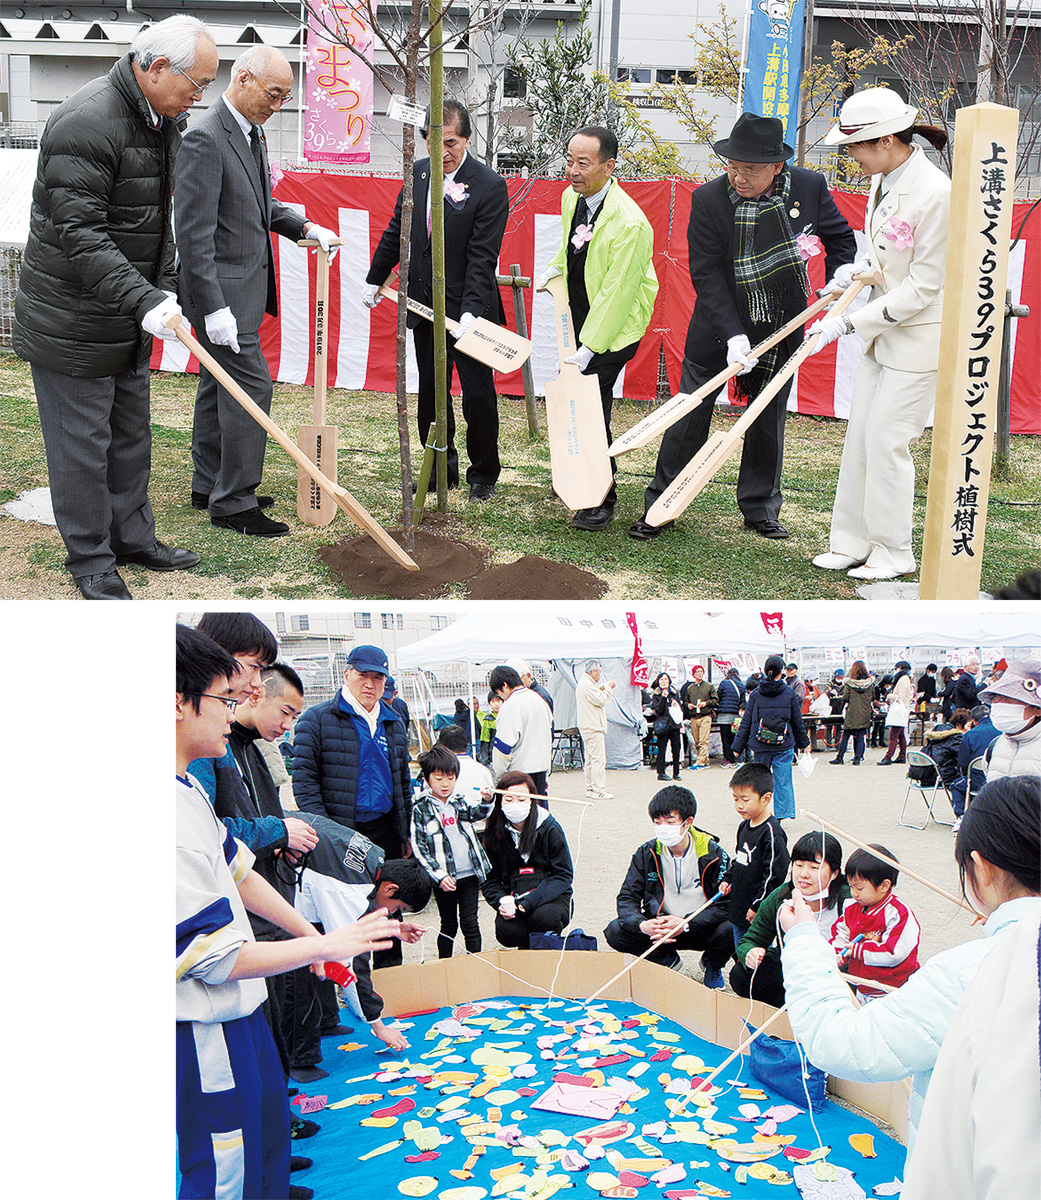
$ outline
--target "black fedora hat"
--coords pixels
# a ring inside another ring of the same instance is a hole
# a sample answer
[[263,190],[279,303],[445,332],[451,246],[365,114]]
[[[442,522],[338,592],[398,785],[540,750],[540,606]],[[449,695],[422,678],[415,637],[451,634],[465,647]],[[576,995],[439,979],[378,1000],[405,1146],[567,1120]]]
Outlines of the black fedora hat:
[[786,161],[794,155],[794,149],[783,141],[783,124],[779,119],[759,116],[746,112],[739,117],[732,130],[729,138],[714,143],[713,150],[723,158],[739,162],[765,163]]

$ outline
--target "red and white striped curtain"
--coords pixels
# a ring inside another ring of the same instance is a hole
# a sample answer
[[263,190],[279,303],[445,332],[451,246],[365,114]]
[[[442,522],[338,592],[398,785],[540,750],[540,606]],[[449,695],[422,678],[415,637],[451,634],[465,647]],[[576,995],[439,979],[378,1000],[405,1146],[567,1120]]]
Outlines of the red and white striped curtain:
[[[286,172],[275,192],[278,198],[340,233],[347,243],[332,265],[329,312],[329,386],[390,392],[396,387],[394,362],[396,314],[393,302],[385,301],[371,314],[360,298],[373,251],[392,213],[401,182],[391,178]],[[660,351],[662,346],[672,393],[678,390],[683,350],[694,294],[688,270],[686,233],[693,182],[669,180],[623,184],[651,221],[655,236],[654,263],[659,282],[658,297],[647,334],[619,380],[617,394],[644,400],[656,399]],[[1041,222],[1031,220],[1010,261],[1009,283],[1014,301],[1031,306],[1031,318],[1012,322],[1012,433],[1041,433],[1041,319],[1041,257]],[[275,236],[280,316],[265,318],[260,337],[273,377],[281,382],[313,383],[310,354],[316,260],[303,249]],[[519,263],[522,274],[536,279],[559,245],[561,181],[510,179],[511,210],[500,258],[500,274],[508,274],[510,264]],[[843,338],[809,359],[802,369],[788,408],[804,413],[846,418],[860,349],[857,338]],[[524,298],[534,347],[531,361],[536,391],[558,371],[551,300],[526,288]],[[152,357],[152,368],[177,371],[199,369],[178,342],[156,341]],[[863,227],[865,195],[835,192],[836,202],[855,230]],[[497,376],[497,389],[504,395],[523,395],[520,372]],[[810,279],[815,288],[824,284],[823,255],[810,259]],[[417,377],[409,338],[408,389],[416,391]],[[508,288],[502,290],[508,325],[513,326],[513,306]],[[1017,230],[1028,205],[1015,205],[1012,230]]]

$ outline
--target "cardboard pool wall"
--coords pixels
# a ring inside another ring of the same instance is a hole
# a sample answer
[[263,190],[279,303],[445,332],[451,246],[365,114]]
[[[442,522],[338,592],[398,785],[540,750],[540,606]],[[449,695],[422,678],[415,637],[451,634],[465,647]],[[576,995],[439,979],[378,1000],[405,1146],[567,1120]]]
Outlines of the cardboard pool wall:
[[[506,995],[542,998],[550,992],[561,998],[584,999],[596,992],[633,959],[608,951],[589,952],[498,950],[376,971],[372,975],[374,987],[384,999],[385,1016],[392,1017]],[[643,960],[604,990],[600,998],[632,1002],[678,1023],[696,1036],[733,1050],[746,1035],[744,1020],[758,1028],[775,1010],[761,1002],[742,999],[727,992],[711,990],[680,973]],[[908,1119],[907,1094],[899,1082],[873,1084],[857,1083],[829,1076],[828,1091],[892,1126],[900,1138],[906,1141]],[[784,1015],[770,1029],[771,1035],[790,1040],[794,1036]]]

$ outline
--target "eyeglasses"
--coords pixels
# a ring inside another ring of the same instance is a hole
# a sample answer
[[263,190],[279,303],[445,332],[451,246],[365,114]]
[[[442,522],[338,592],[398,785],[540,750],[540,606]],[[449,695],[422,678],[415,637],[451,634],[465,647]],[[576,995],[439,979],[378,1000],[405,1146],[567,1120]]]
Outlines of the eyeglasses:
[[773,164],[764,164],[755,169],[751,169],[748,164],[740,164],[727,160],[727,172],[749,179],[756,179],[772,168]]
[[230,712],[234,714],[241,701],[238,699],[211,694],[201,693],[189,693],[197,696],[200,698],[213,698],[221,701]]
[[187,72],[173,66],[172,70],[176,73],[181,75],[188,79],[194,88],[194,96],[200,96],[213,84],[213,80],[201,85],[196,82]]
[[250,76],[266,94],[271,102],[283,105],[292,100],[293,96],[291,91],[285,91],[275,88],[269,88],[264,85],[260,79],[247,69],[244,69],[246,74]]

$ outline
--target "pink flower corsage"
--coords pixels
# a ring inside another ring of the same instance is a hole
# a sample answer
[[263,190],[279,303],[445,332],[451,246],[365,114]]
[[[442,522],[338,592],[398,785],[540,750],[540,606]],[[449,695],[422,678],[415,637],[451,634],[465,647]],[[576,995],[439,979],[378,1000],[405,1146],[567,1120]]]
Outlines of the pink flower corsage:
[[455,203],[460,204],[464,203],[467,197],[467,186],[463,183],[456,181],[446,181],[444,187],[444,195],[450,200]]
[[272,193],[276,189],[278,185],[284,177],[284,173],[281,168],[280,163],[276,160],[269,161],[270,182]]
[[800,233],[796,238],[796,246],[804,262],[815,256],[820,255],[823,251],[823,246],[821,240],[817,235],[813,234]]
[[909,222],[893,218],[884,230],[884,235],[893,242],[895,250],[908,250],[913,249],[914,245],[913,227]]
[[571,240],[572,244],[576,251],[581,250],[582,247],[590,241],[593,235],[593,226],[587,223],[577,226]]

